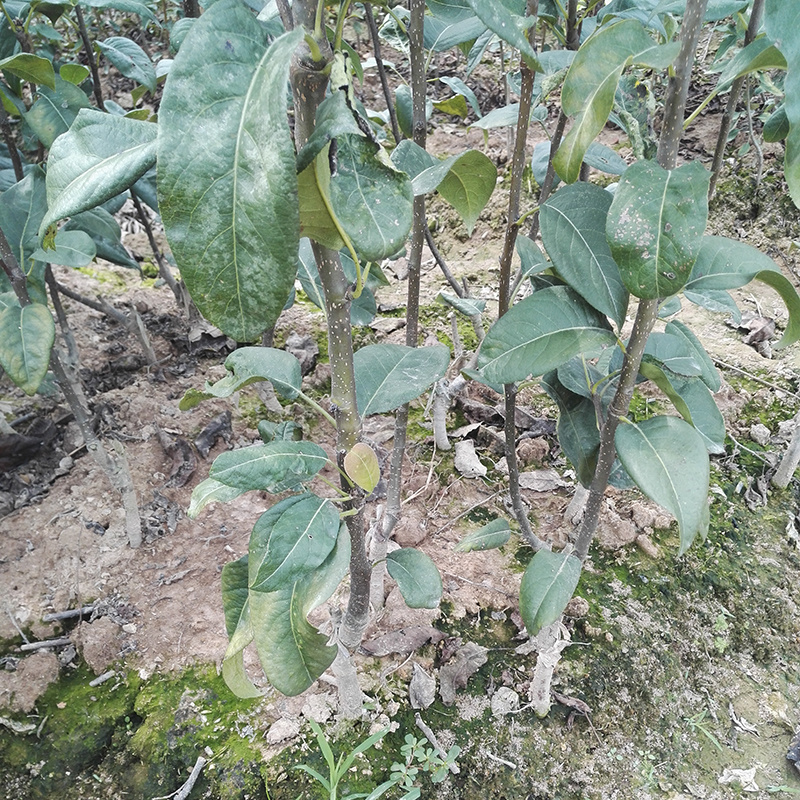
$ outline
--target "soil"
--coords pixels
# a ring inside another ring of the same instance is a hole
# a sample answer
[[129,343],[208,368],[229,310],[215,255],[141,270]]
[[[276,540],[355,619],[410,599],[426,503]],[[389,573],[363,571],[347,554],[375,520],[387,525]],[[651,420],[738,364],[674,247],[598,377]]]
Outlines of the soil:
[[[397,543],[419,546],[433,557],[444,578],[442,611],[411,611],[392,587],[357,659],[369,701],[363,722],[330,733],[342,749],[385,725],[396,728],[380,749],[357,761],[349,780],[352,792],[383,781],[407,734],[421,736],[408,703],[408,684],[416,669],[437,675],[465,642],[480,644],[485,663],[462,680],[453,706],[437,701],[424,716],[445,748],[458,743],[460,771],[435,787],[427,782],[423,798],[708,798],[787,796],[800,793],[800,774],[785,757],[800,723],[800,558],[797,547],[796,482],[785,492],[768,492],[765,478],[780,456],[798,407],[797,348],[762,356],[718,316],[687,306],[681,313],[721,366],[726,383],[718,396],[731,432],[727,454],[714,461],[711,534],[682,559],[675,560],[677,535],[669,517],[633,493],[609,491],[608,510],[568,625],[573,642],[557,672],[558,703],[543,721],[524,708],[535,655],[527,648],[516,609],[520,577],[531,552],[516,540],[500,550],[462,555],[453,550],[461,536],[498,514],[508,515],[501,462],[499,397],[473,384],[450,413],[453,436],[471,438],[488,475],[468,478],[454,470],[453,452],[435,451],[423,402],[413,408],[406,497]],[[154,797],[178,790],[199,754],[213,760],[191,797],[312,797],[309,779],[289,767],[304,761],[323,767],[305,721],[333,721],[336,703],[330,675],[300,698],[282,698],[269,690],[249,655],[247,667],[266,697],[256,702],[235,701],[215,673],[227,646],[220,594],[220,569],[247,552],[251,525],[275,498],[255,492],[187,519],[190,496],[218,453],[257,441],[260,418],[292,418],[330,452],[331,436],[299,406],[277,406],[274,398],[250,386],[228,401],[208,401],[186,413],[177,406],[186,391],[223,376],[222,362],[235,343],[180,314],[169,288],[104,262],[85,270],[56,269],[57,280],[86,297],[100,294],[118,310],[135,305],[144,321],[159,363],[148,367],[137,341],[124,326],[74,301],[65,301],[80,354],[80,374],[102,437],[125,451],[145,527],[142,547],[128,548],[120,499],[87,451],[58,392],[27,398],[3,380],[0,410],[32,442],[30,456],[0,477],[0,592],[0,661],[0,797]],[[562,545],[574,531],[566,513],[575,483],[554,437],[554,407],[539,390],[530,387],[520,395],[526,430],[519,456],[538,491],[524,490],[540,537]],[[779,169],[769,161],[763,189],[743,198],[722,183],[710,227],[761,247],[797,283],[794,239],[800,235],[797,212],[784,201]],[[430,213],[441,249],[455,275],[466,280],[476,296],[492,299],[505,193],[497,191],[470,238],[452,211],[434,200]],[[453,343],[449,318],[435,297],[447,285],[426,251],[423,294],[424,335]],[[276,347],[295,332],[324,342],[324,319],[303,297],[277,324]],[[429,147],[440,156],[484,145],[483,136],[436,116]],[[735,293],[741,307],[784,324],[787,315],[776,295],[757,285]],[[691,129],[687,144],[705,157],[717,130],[712,114]],[[401,279],[377,293],[380,306],[395,310],[405,302]],[[391,441],[391,422],[371,418],[365,432],[379,445]],[[402,340],[403,330],[386,333],[378,326],[358,332],[360,343]],[[93,605],[82,621],[43,622],[44,615]],[[139,261],[151,258],[144,234],[134,231],[124,241]],[[485,150],[503,170],[506,135],[493,133]],[[325,358],[305,378],[310,391],[325,394]],[[66,645],[30,652],[26,643],[67,636]],[[197,437],[211,425],[222,429],[207,452]],[[644,414],[654,396],[643,391]]]

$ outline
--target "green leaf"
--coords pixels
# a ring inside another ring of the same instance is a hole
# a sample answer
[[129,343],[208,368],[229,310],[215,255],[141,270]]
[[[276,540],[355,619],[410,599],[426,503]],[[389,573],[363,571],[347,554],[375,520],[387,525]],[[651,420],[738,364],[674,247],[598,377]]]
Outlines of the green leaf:
[[454,547],[455,551],[464,553],[474,551],[482,551],[497,548],[506,544],[510,538],[510,528],[506,519],[497,518],[478,529],[468,534]]
[[38,92],[39,96],[31,108],[24,116],[25,120],[45,147],[50,148],[57,137],[69,130],[80,109],[91,107],[85,92],[56,75],[55,80],[55,90],[40,86]]
[[345,90],[335,90],[320,104],[316,113],[314,129],[308,140],[297,157],[297,173],[301,172],[307,168],[321,151],[335,138],[348,134],[364,137],[364,134],[356,120],[356,114],[350,106]]
[[595,352],[604,346],[613,344],[616,339],[605,318],[589,306],[570,288],[562,285],[542,289],[515,305],[493,325],[487,334],[478,353],[477,368],[482,379],[496,385],[521,381],[532,375],[542,375],[581,353]]
[[473,90],[468,87],[461,78],[453,76],[439,77],[440,82],[448,86],[455,95],[460,95],[464,97],[478,118],[481,118],[481,112],[479,107],[477,98]]
[[274,592],[250,592],[251,625],[256,646],[264,672],[271,683],[281,693],[290,696],[298,695],[310,687],[331,664],[336,657],[337,647],[327,646],[327,638],[318,632],[307,620],[309,610],[304,581],[298,581],[293,587]]
[[438,570],[432,560],[422,552],[414,548],[400,548],[387,555],[386,564],[389,574],[397,583],[400,591],[407,605],[411,608],[437,608],[442,597],[442,581]]
[[754,72],[775,69],[785,70],[787,66],[786,59],[768,38],[761,36],[740,50],[719,68],[721,72],[715,94],[727,90],[736,79]]
[[674,373],[686,376],[697,376],[701,374],[702,368],[696,357],[696,352],[684,337],[671,335],[667,333],[653,332],[648,338],[644,351],[645,357],[656,361]]
[[357,442],[344,457],[343,465],[345,473],[358,487],[368,494],[374,490],[380,481],[380,466],[374,450],[364,442]]
[[789,321],[783,336],[775,346],[780,349],[800,340],[800,299],[794,287],[770,258],[749,245],[723,237],[705,236],[685,290],[693,292],[705,292],[709,290],[725,290],[740,287],[755,279],[769,285],[782,297],[789,313]]
[[80,0],[80,5],[85,7],[101,9],[114,9],[139,15],[145,22],[151,22],[160,27],[160,23],[154,14],[144,3],[137,0]]
[[58,220],[98,206],[129,188],[155,164],[157,125],[117,116],[92,109],[82,109],[71,128],[54,142],[48,161],[47,182],[48,212],[42,224],[43,228]]
[[703,537],[707,533],[708,521],[709,458],[703,438],[693,427],[677,417],[658,416],[637,424],[622,424],[617,429],[615,439],[619,459],[640,490],[652,500],[668,510],[677,519],[680,533],[680,554],[686,551],[698,533]]
[[302,428],[292,421],[286,421],[275,423],[265,420],[260,420],[257,426],[257,430],[263,442],[267,444],[274,441],[298,441],[302,440]]
[[606,219],[613,197],[602,188],[587,183],[578,183],[562,188],[540,208],[542,241],[560,275],[592,306],[613,320],[620,329],[627,313],[629,295],[621,279],[619,269],[611,254],[606,235]]
[[691,350],[694,359],[701,369],[700,377],[708,388],[713,392],[717,392],[721,387],[721,380],[718,372],[711,358],[693,332],[682,322],[674,319],[665,326],[664,333],[683,338]]
[[452,116],[456,116],[463,120],[469,114],[466,99],[461,95],[455,95],[455,96],[433,102],[434,108],[438,111]]
[[300,364],[296,357],[285,351],[266,347],[241,347],[230,354],[224,363],[229,374],[212,385],[207,383],[204,392],[189,390],[179,405],[181,410],[190,410],[203,400],[213,397],[220,398],[228,397],[245,386],[258,381],[270,380],[277,393],[289,400],[295,399],[301,390],[302,377]]
[[708,216],[707,193],[710,174],[696,161],[668,172],[653,162],[641,161],[632,165],[621,178],[608,214],[606,230],[612,254],[619,267],[623,282],[633,296],[643,299],[656,299],[673,295],[687,283],[700,247]]
[[159,111],[158,165],[159,204],[167,237],[186,286],[204,317],[238,341],[252,341],[275,323],[294,285],[299,237],[299,219],[294,149],[286,117],[286,84],[291,56],[303,34],[300,27],[269,45],[266,33],[246,6],[236,0],[218,0],[194,23],[173,63]]
[[559,444],[575,470],[576,476],[581,484],[587,488],[591,485],[596,467],[600,444],[600,435],[597,419],[597,412],[593,401],[588,397],[574,393],[560,381],[561,372],[559,368],[558,375],[554,372],[549,372],[542,377],[542,386],[550,397],[558,404],[559,410],[557,433]]
[[87,266],[96,257],[96,246],[90,235],[82,231],[59,231],[56,235],[54,241],[55,250],[38,249],[30,256],[36,260],[48,263],[61,265],[76,268]]
[[97,257],[101,258],[124,267],[139,269],[138,263],[132,258],[121,242],[121,231],[119,225],[111,214],[103,208],[99,207],[81,213],[71,217],[61,230],[66,231],[78,230],[87,232],[95,243]]
[[336,171],[324,176],[317,172],[318,181],[323,194],[330,197],[332,209],[340,225],[351,241],[358,255],[365,260],[376,261],[394,255],[402,248],[411,229],[413,196],[408,177],[381,158],[383,151],[376,143],[362,136],[345,135],[337,139]]
[[486,155],[476,150],[468,150],[456,158],[446,175],[438,186],[438,192],[457,212],[464,222],[470,236],[480,214],[489,200],[497,182],[497,167]]
[[192,492],[190,504],[186,512],[187,518],[195,519],[207,505],[217,502],[228,502],[238,497],[246,491],[237,487],[227,485],[212,478],[207,478],[199,483]]
[[767,35],[786,58],[787,66],[787,73],[784,84],[786,115],[789,127],[785,149],[784,172],[791,197],[796,206],[800,207],[800,7],[795,3],[787,3],[780,0],[766,0],[764,11],[764,24]]
[[538,245],[527,236],[518,236],[516,243],[516,250],[520,258],[520,272],[523,277],[527,277],[541,272],[549,268],[551,265],[540,249]]
[[331,213],[330,202],[327,195],[323,195],[318,178],[318,169],[319,159],[328,159],[328,152],[326,149],[319,158],[297,176],[300,225],[300,232],[302,237],[312,239],[325,247],[334,250],[340,250],[346,246],[340,229]]
[[236,696],[244,699],[260,697],[262,693],[254,685],[246,673],[243,658],[243,650],[253,639],[253,633],[250,624],[250,618],[248,594],[248,556],[246,555],[236,561],[227,563],[222,570],[221,579],[222,599],[229,645],[223,658],[222,673],[227,685]]
[[251,534],[249,549],[249,585],[251,592],[269,592],[290,588],[298,579],[312,572],[324,562],[335,546],[339,530],[339,514],[331,502],[309,492],[279,501],[263,514],[256,523]]
[[10,379],[28,395],[34,395],[47,373],[51,351],[55,338],[55,325],[49,310],[46,306],[38,303],[33,303],[22,308],[18,305],[9,305],[0,312],[0,363]]
[[300,484],[312,478],[329,462],[325,451],[315,443],[278,441],[268,444],[258,444],[223,453],[217,457],[211,467],[209,475],[222,483],[244,490],[261,490],[275,493],[296,488]]
[[62,79],[77,86],[83,82],[90,73],[89,68],[81,64],[74,63],[62,64],[59,70],[59,74]]
[[468,0],[470,6],[483,23],[499,37],[510,44],[519,51],[528,66],[535,72],[544,72],[539,62],[538,57],[528,39],[528,28],[537,21],[535,17],[525,17],[526,4],[524,0]]
[[416,398],[443,376],[449,364],[450,357],[449,348],[440,344],[416,348],[391,344],[378,344],[362,347],[354,353],[354,365],[358,411],[362,416],[394,410]]
[[518,124],[520,103],[514,103],[507,106],[492,110],[475,122],[471,123],[470,128],[477,128],[486,131],[494,128],[503,127],[509,127]]
[[[0,204],[0,226],[21,269],[27,273],[30,269],[30,260],[33,253],[39,246],[37,232],[47,208],[46,200],[45,177],[43,170],[38,166],[21,180],[4,192]],[[41,295],[41,302],[46,304],[46,299]]]
[[23,52],[4,59],[0,60],[0,71],[13,74],[24,81],[40,85],[44,85],[55,91],[55,75],[52,62],[46,58]]
[[558,620],[572,597],[579,580],[582,566],[580,560],[573,555],[542,549],[536,553],[526,569],[520,587],[520,613],[529,635],[534,636],[544,627]]
[[563,112],[576,118],[571,129],[560,146],[553,160],[555,170],[566,183],[573,183],[577,179],[588,147],[605,125],[612,110],[618,82],[625,67],[629,62],[657,61],[668,65],[677,55],[679,45],[675,42],[658,49],[640,22],[629,19],[603,26],[585,41],[576,54],[563,85],[561,97]]
[[95,43],[96,46],[117,69],[123,75],[147,87],[151,94],[155,94],[156,88],[156,75],[151,59],[138,44],[125,37],[110,37],[104,41]]
[[463,298],[441,291],[437,297],[438,301],[453,308],[462,314],[468,317],[473,317],[480,314],[485,310],[486,304],[485,300],[470,297],[468,298]]
[[782,104],[773,112],[763,125],[762,134],[764,141],[772,143],[781,141],[787,137],[790,130],[790,126],[787,115],[785,104]]

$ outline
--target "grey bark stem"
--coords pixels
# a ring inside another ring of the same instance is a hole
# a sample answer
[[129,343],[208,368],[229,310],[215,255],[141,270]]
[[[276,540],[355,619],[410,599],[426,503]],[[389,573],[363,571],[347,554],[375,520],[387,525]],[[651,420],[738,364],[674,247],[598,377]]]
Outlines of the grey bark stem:
[[[583,520],[576,542],[576,556],[582,560],[587,557],[590,544],[596,531],[608,481],[616,454],[615,433],[622,417],[627,415],[647,340],[658,317],[659,299],[641,300],[626,351],[619,383],[601,430],[601,440],[597,466],[592,480]],[[676,167],[692,65],[708,0],[688,0],[681,32],[681,49],[675,63],[674,74],[670,77],[665,105],[665,114],[658,150],[658,163],[665,169],[671,170]]]
[[93,46],[88,34],[84,16],[81,7],[76,4],[75,9],[79,32],[86,54],[92,76],[93,86],[93,91],[96,103],[99,109],[104,110],[104,103],[100,81],[99,71],[97,65],[97,60],[94,54]]
[[[408,403],[396,412],[395,426],[385,513],[381,526],[375,526],[371,548],[372,556],[377,565],[371,588],[373,605],[383,607],[385,564],[388,542],[401,514],[402,477],[407,437],[408,413]],[[408,30],[410,58],[412,101],[412,131],[414,143],[424,149],[426,145],[427,122],[426,115],[426,90],[423,35],[425,0],[411,0]],[[419,303],[422,251],[427,227],[424,196],[417,196],[413,202],[413,219],[408,262],[408,276],[406,314],[406,345],[412,347],[418,346],[419,326]]]
[[22,163],[10,123],[8,115],[4,108],[0,104],[0,131],[7,147],[14,171],[16,181],[19,182],[24,178],[24,172]]
[[[721,122],[711,168],[711,177],[708,195],[710,201],[714,196],[717,182],[721,171],[732,120],[746,76],[742,76],[734,81],[731,87],[726,107]],[[764,0],[754,0],[748,25],[743,42],[745,47],[757,37],[761,23],[761,19],[763,12]]]
[[[324,293],[328,324],[328,346],[331,369],[331,401],[337,428],[336,459],[341,471],[345,456],[361,438],[361,421],[356,402],[352,334],[350,319],[351,287],[343,271],[338,253],[312,241],[312,246]],[[351,543],[350,576],[350,590],[347,608],[339,630],[338,639],[350,652],[359,645],[368,622],[371,566],[366,553],[363,492],[342,476],[342,488],[348,495],[346,524]],[[295,109],[295,142],[299,152],[313,130],[316,111],[324,97],[328,82],[326,68],[333,56],[325,39],[317,42],[321,56],[320,61],[313,61],[306,47],[295,55],[290,73]],[[313,31],[316,4],[297,0],[293,6],[295,23]]]
[[403,137],[399,127],[392,95],[383,61],[378,28],[374,16],[371,3],[367,2],[364,6],[365,15],[372,42],[376,65],[390,120],[391,129],[396,143],[400,142]]
[[[522,181],[526,160],[526,146],[532,103],[534,73],[523,60],[521,67],[520,107],[511,162],[511,181],[509,193],[508,216],[502,254],[500,258],[499,318],[509,310],[511,299],[511,268],[519,226],[519,212]],[[505,423],[504,427],[506,460],[509,472],[509,489],[513,510],[523,536],[535,551],[545,546],[532,530],[519,486],[519,469],[516,454],[516,433],[515,418],[517,390],[515,384],[504,385],[505,410]],[[528,16],[535,16],[538,12],[538,0],[528,0],[527,9]],[[535,26],[531,26],[529,34],[532,42]]]

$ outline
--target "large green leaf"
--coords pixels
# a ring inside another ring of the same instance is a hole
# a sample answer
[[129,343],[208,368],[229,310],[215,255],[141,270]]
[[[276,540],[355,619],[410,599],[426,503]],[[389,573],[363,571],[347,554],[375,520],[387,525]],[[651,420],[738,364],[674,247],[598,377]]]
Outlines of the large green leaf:
[[555,170],[565,183],[572,183],[577,179],[588,147],[605,125],[612,110],[618,82],[626,65],[632,62],[655,67],[667,67],[677,55],[680,45],[676,42],[657,47],[640,21],[626,19],[603,26],[585,41],[576,54],[562,88],[561,99],[564,113],[576,117],[571,129],[561,144],[553,160]]
[[613,197],[602,188],[584,182],[566,186],[558,192],[540,209],[541,235],[546,249],[560,275],[591,305],[612,319],[620,328],[625,318],[629,296],[611,253],[606,236],[606,219]]
[[755,278],[772,287],[780,295],[787,307],[789,318],[784,334],[776,347],[786,347],[800,339],[800,299],[794,287],[770,258],[751,246],[725,237],[704,236],[689,280],[685,287],[686,291],[701,293],[710,290],[724,290],[742,287]]
[[378,144],[363,136],[345,135],[337,139],[336,158],[330,157],[325,164],[330,168],[323,174],[317,164],[317,178],[322,193],[330,198],[330,204],[339,224],[351,241],[359,257],[371,261],[377,261],[396,254],[403,246],[411,229],[413,197],[410,180],[405,174],[391,166]]
[[786,114],[789,127],[789,132],[786,138],[784,173],[792,199],[796,206],[800,207],[800,5],[782,0],[766,0],[764,10],[764,23],[767,35],[785,57],[788,69],[784,84]]
[[640,161],[630,166],[621,179],[608,214],[606,230],[612,254],[619,267],[623,282],[631,294],[642,299],[654,299],[668,297],[681,289],[686,284],[699,251],[708,216],[707,193],[710,174],[696,161],[670,171],[664,169],[654,162]]
[[360,348],[354,355],[354,363],[357,401],[359,412],[363,416],[395,410],[418,396],[444,375],[450,360],[449,349],[442,344],[415,348],[391,344],[376,344]]
[[597,412],[592,399],[573,392],[559,380],[560,370],[557,375],[553,370],[542,377],[542,385],[552,399],[559,405],[559,415],[557,425],[557,433],[559,444],[575,470],[576,476],[581,484],[588,488],[592,481],[596,467],[600,443],[600,435],[597,419]]
[[534,556],[523,575],[520,590],[520,613],[529,635],[534,636],[544,627],[558,620],[572,597],[579,580],[582,566],[580,560],[572,554],[541,549]]
[[339,514],[331,502],[309,493],[287,498],[274,505],[259,518],[252,531],[249,548],[249,584],[251,592],[271,592],[291,587],[297,580],[318,567],[324,562],[335,546],[339,529]]
[[29,395],[34,394],[47,373],[52,346],[55,338],[55,325],[49,310],[46,306],[38,303],[33,303],[22,308],[17,304],[6,306],[0,313],[0,364],[13,382]]
[[156,74],[151,60],[141,47],[133,41],[125,37],[111,37],[101,42],[97,41],[95,45],[117,69],[123,75],[147,87],[151,94],[155,94],[156,88]]
[[269,444],[258,444],[223,453],[217,457],[211,467],[209,475],[220,482],[244,490],[261,490],[275,493],[294,488],[303,482],[312,479],[329,461],[322,447],[310,442],[276,441]]
[[86,267],[96,257],[96,246],[90,235],[82,231],[59,231],[53,240],[54,249],[50,250],[38,249],[32,253],[31,257],[36,260],[48,263],[61,265],[74,268]]
[[414,548],[400,548],[387,555],[386,564],[387,570],[392,578],[397,582],[399,589],[407,605],[412,608],[437,608],[442,597],[442,581],[438,570],[429,556]]
[[249,601],[252,627],[256,646],[264,672],[274,687],[283,694],[291,696],[297,695],[308,689],[332,663],[338,648],[327,645],[327,638],[318,632],[307,620],[308,604],[305,588],[305,581],[300,580],[290,588],[272,592],[251,592]]
[[83,109],[79,113],[70,130],[55,140],[48,160],[47,183],[48,211],[42,227],[65,217],[71,216],[101,204],[129,188],[155,164],[157,125],[88,109]]
[[246,555],[236,561],[227,563],[222,569],[221,580],[222,597],[227,633],[230,641],[222,662],[222,675],[228,686],[239,698],[256,698],[262,694],[248,677],[244,667],[243,650],[253,639],[250,617],[248,594],[248,556]]
[[656,362],[675,373],[684,376],[697,376],[701,374],[702,367],[698,360],[696,351],[684,337],[660,332],[652,332],[648,338],[644,353],[644,358]]
[[59,76],[55,76],[55,90],[41,85],[38,90],[38,98],[28,112],[24,115],[25,120],[45,147],[50,148],[58,136],[68,131],[80,110],[91,106],[85,93],[78,87],[64,80]]
[[676,417],[659,416],[636,424],[622,424],[617,429],[615,439],[619,459],[640,490],[651,499],[669,511],[677,519],[680,533],[680,554],[685,553],[698,533],[705,537],[709,521],[708,500],[709,478],[709,458],[703,438],[691,425]]
[[526,4],[525,0],[467,0],[475,13],[486,26],[502,39],[512,45],[518,50],[529,67],[535,72],[543,71],[537,55],[528,39],[528,28],[535,22],[536,17],[525,17]]
[[454,548],[456,552],[482,551],[503,546],[510,538],[510,528],[506,519],[497,518],[463,537]]
[[48,59],[29,53],[22,52],[5,59],[0,60],[0,71],[10,73],[27,82],[46,86],[55,91],[55,75],[52,62]]
[[[32,300],[46,305],[47,299],[44,287],[44,262],[31,262],[32,254],[38,249],[39,243],[37,232],[47,208],[46,201],[45,176],[41,167],[37,166],[25,175],[23,179],[4,192],[0,204],[0,226],[20,267],[28,276],[28,291]],[[0,269],[0,288],[9,287],[4,272]]]
[[303,34],[300,27],[269,45],[265,31],[240,0],[221,0],[210,7],[191,28],[172,66],[159,112],[158,163],[159,204],[168,239],[181,274],[198,308],[211,322],[237,341],[252,341],[276,321],[292,289],[296,273],[299,226],[294,148],[286,119],[286,84],[291,56]]
[[279,394],[289,400],[295,399],[300,391],[302,384],[301,366],[296,357],[285,351],[266,347],[241,347],[229,355],[225,362],[225,366],[229,374],[212,385],[207,383],[204,391],[188,390],[180,403],[181,410],[190,410],[202,401],[213,397],[220,398],[228,397],[245,386],[258,381],[270,381]]
[[570,288],[562,285],[542,289],[515,305],[493,325],[487,334],[478,353],[477,370],[482,380],[497,385],[521,381],[532,375],[542,375],[582,352],[594,352],[617,341],[605,317],[589,306]]

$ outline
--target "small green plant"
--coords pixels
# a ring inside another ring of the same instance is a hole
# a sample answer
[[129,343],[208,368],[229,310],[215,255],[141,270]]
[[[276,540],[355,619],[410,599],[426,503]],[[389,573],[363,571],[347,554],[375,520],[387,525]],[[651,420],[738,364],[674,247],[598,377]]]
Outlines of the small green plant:
[[720,753],[724,753],[723,748],[718,739],[710,729],[706,720],[708,712],[706,708],[692,716],[685,719],[693,731],[701,733]]
[[310,725],[315,735],[320,750],[328,767],[328,778],[313,768],[306,764],[295,765],[294,769],[305,772],[320,784],[328,794],[328,800],[356,800],[367,797],[366,793],[349,794],[340,798],[338,792],[340,783],[350,769],[357,757],[371,748],[380,741],[389,732],[388,728],[377,732],[363,741],[347,754],[342,753],[336,758],[331,747],[320,726],[314,721],[310,719]]
[[[368,793],[350,793],[340,800],[377,800],[393,790],[398,800],[417,800],[421,795],[421,788],[418,784],[422,774],[428,773],[433,784],[441,783],[455,763],[461,749],[454,744],[446,754],[440,754],[423,739],[418,739],[412,734],[407,734],[400,750],[405,760],[393,763],[390,769],[391,777]],[[337,759],[320,726],[315,721],[309,721],[328,768],[328,778],[305,763],[293,767],[308,774],[318,782],[328,794],[328,800],[339,800],[338,787],[357,757],[377,744],[390,730],[384,729],[368,737],[347,754],[341,754]]]

